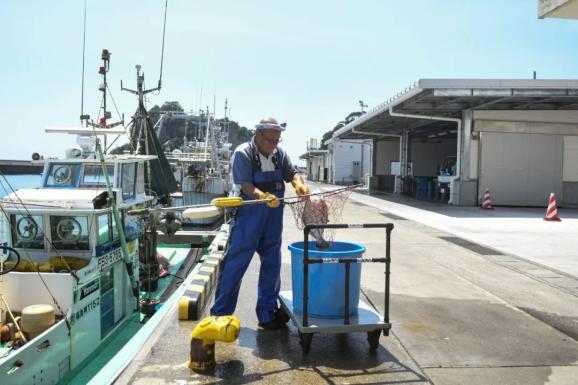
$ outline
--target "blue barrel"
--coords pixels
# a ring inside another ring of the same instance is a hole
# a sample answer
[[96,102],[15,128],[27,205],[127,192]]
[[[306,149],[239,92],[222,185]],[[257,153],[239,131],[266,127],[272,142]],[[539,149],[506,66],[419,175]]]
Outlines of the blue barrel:
[[[321,264],[309,264],[308,315],[323,318],[343,318],[345,310],[345,264],[339,263],[325,263]],[[287,246],[291,252],[292,273],[293,307],[295,312],[303,314],[303,268],[304,242],[295,242]],[[309,241],[309,258],[360,258],[366,250],[364,246],[356,243],[346,242],[332,242],[330,248],[321,250],[317,249],[314,241]],[[352,263],[350,268],[349,313],[352,316],[357,314],[359,299],[361,267],[361,263]]]

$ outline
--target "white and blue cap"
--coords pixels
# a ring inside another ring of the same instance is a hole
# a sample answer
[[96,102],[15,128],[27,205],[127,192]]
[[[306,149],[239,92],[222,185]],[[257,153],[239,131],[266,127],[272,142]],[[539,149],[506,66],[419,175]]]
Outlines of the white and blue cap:
[[281,123],[279,124],[276,119],[272,118],[264,118],[266,119],[262,119],[259,123],[254,126],[258,130],[271,129],[279,131],[284,131],[286,127],[286,123]]

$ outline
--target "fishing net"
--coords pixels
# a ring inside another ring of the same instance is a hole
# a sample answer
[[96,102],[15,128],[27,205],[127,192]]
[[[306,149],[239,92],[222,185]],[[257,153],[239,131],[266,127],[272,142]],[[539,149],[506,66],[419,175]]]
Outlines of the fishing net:
[[[343,208],[352,191],[356,186],[348,186],[348,187],[327,191],[319,192],[315,192],[305,197],[291,197],[285,199],[285,204],[289,206],[292,212],[296,225],[299,230],[303,230],[306,224],[323,224],[330,223],[334,224],[341,223]],[[317,230],[315,234],[309,234],[317,238],[318,234],[326,241],[333,241],[335,236],[335,229],[324,229],[322,230]]]

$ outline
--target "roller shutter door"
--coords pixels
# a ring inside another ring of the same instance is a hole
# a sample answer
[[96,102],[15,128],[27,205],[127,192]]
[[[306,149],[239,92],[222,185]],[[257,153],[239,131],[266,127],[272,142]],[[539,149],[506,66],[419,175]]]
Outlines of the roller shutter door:
[[497,205],[520,206],[545,206],[550,192],[562,193],[562,175],[563,137],[556,135],[507,133],[482,132],[481,137],[480,194],[487,188],[491,190],[492,203]]

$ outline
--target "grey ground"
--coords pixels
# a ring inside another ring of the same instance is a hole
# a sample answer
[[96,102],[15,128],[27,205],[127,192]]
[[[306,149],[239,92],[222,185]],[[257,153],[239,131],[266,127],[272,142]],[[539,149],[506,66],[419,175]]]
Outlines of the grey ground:
[[[217,343],[216,352],[217,365],[214,372],[202,374],[187,369],[190,334],[195,322],[178,322],[175,315],[149,353],[138,362],[136,373],[129,381],[134,384],[425,384],[578,384],[578,285],[573,275],[507,253],[456,237],[456,233],[447,232],[447,227],[420,224],[418,213],[412,213],[412,220],[394,214],[387,200],[367,202],[370,197],[357,194],[344,206],[343,223],[362,223],[391,222],[395,225],[392,235],[392,272],[391,319],[393,327],[389,337],[381,337],[381,345],[375,354],[369,350],[365,333],[315,335],[309,355],[302,354],[297,331],[293,325],[282,331],[259,330],[254,310],[259,263],[256,255],[244,279],[237,314],[243,324],[239,340],[231,344]],[[383,265],[365,264],[362,269],[361,298],[383,312]],[[367,247],[367,257],[384,255],[384,230],[341,230],[336,238],[362,243]],[[283,289],[291,289],[290,257],[286,244],[302,239],[302,233],[296,229],[290,210],[286,210],[283,252]]]

